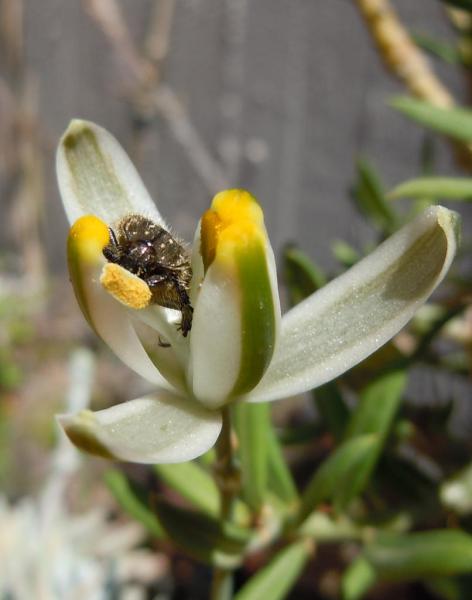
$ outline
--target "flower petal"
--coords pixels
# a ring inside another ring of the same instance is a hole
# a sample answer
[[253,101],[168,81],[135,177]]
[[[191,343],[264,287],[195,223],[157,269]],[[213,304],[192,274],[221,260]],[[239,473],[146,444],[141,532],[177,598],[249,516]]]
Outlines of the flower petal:
[[70,275],[76,297],[86,319],[97,334],[125,364],[147,380],[163,388],[171,389],[170,385],[160,373],[151,360],[141,342],[132,324],[128,309],[105,291],[100,282],[102,271],[106,261],[102,253],[103,246],[108,242],[108,227],[96,217],[87,216],[79,219],[71,228],[68,240],[68,263]]
[[109,225],[119,220],[124,216],[131,213],[139,213],[164,226],[162,218],[136,170],[123,149],[114,137],[104,129],[93,123],[77,119],[72,121],[63,136],[57,152],[56,164],[59,187],[66,213],[71,225],[81,216],[89,214],[95,215]]
[[[193,281],[192,294],[194,312],[190,343],[190,355],[189,384],[195,396],[206,406],[218,407],[234,397],[249,391],[258,383],[269,364],[273,354],[279,327],[280,310],[273,254],[264,228],[262,211],[253,197],[243,190],[230,190],[218,194],[213,201],[211,210],[205,213],[200,226],[201,238],[193,252],[201,252],[206,272],[202,281]],[[196,268],[194,277],[202,279],[201,269]],[[193,265],[197,267],[198,260],[194,257]]]
[[149,357],[159,371],[172,386],[184,394],[187,394],[187,386],[185,365],[182,362],[181,358],[175,348],[168,338],[164,337],[163,330],[155,328],[149,325],[140,317],[139,312],[129,310],[132,324],[140,341]]
[[140,398],[94,413],[90,411],[83,411],[75,415],[61,415],[57,418],[71,441],[82,450],[102,457],[146,464],[151,463],[176,463],[191,460],[202,454],[212,447],[217,440],[222,425],[221,414],[216,411],[209,411],[195,402],[191,402],[172,393],[163,391],[156,395]]
[[257,402],[273,400],[310,390],[338,376],[358,363],[385,343],[405,325],[444,277],[453,259],[458,241],[459,218],[457,214],[441,206],[430,208],[387,240],[371,254],[345,273],[292,309],[283,317],[281,338],[272,363],[258,386],[248,395],[247,400]]

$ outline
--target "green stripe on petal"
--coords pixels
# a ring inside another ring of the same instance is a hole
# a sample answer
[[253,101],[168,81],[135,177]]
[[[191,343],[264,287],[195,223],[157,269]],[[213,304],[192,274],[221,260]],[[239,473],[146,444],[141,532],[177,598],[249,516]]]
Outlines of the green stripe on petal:
[[449,269],[457,248],[459,229],[459,219],[457,214],[441,206],[429,207],[425,212],[388,239],[367,257],[358,263],[347,272],[328,284],[287,313],[282,320],[282,330],[276,353],[270,366],[260,383],[248,396],[249,401],[261,402],[278,399],[310,390],[340,375],[364,359],[394,336],[411,318],[439,284]]
[[241,323],[242,337],[239,375],[231,394],[235,396],[248,392],[259,382],[267,368],[274,352],[276,337],[276,315],[272,287],[269,275],[265,248],[259,242],[247,251],[237,252],[236,260],[240,285],[241,307]]
[[221,414],[216,411],[209,411],[195,402],[191,402],[170,392],[162,392],[157,395],[143,397],[97,412],[83,411],[75,415],[62,415],[58,417],[59,422],[73,443],[83,451],[103,457],[146,464],[159,463],[175,463],[188,461],[201,455],[214,445],[221,429]]
[[203,259],[204,273],[199,269],[201,281],[196,282],[192,290],[194,313],[190,344],[191,349],[189,375],[189,380],[195,396],[205,405],[213,407],[221,406],[234,398],[251,390],[260,380],[268,366],[273,354],[279,327],[280,311],[274,257],[264,228],[262,211],[253,197],[243,190],[230,190],[216,195],[210,210],[203,216],[200,227],[201,236],[196,236]]
[[91,122],[80,120],[73,120],[61,139],[56,158],[56,164],[59,187],[67,216],[71,224],[83,215],[90,214],[95,215],[108,224],[112,224],[131,212],[143,214],[163,225],[162,218],[136,170],[123,149],[114,137],[104,129]]

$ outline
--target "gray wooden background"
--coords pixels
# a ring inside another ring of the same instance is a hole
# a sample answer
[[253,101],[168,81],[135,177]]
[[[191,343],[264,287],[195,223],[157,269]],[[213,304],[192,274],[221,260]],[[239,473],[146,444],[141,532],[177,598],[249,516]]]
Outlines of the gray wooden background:
[[[171,98],[163,94],[164,109],[141,130],[138,152],[130,107],[128,75],[112,44],[90,13],[90,3],[77,0],[27,0],[24,5],[24,59],[27,69],[37,77],[41,126],[46,138],[44,160],[46,180],[44,235],[50,263],[56,271],[63,272],[66,225],[56,188],[53,163],[55,143],[72,117],[92,119],[112,131],[135,158],[145,181],[169,223],[187,239],[191,239],[197,219],[220,184],[249,188],[265,207],[268,228],[276,250],[289,240],[298,240],[302,247],[323,265],[333,266],[330,244],[340,237],[359,246],[369,237],[369,230],[351,205],[348,190],[353,181],[355,157],[361,155],[373,161],[389,186],[417,173],[422,132],[387,106],[388,99],[403,90],[383,70],[353,3],[348,0],[176,0],[167,54],[160,66],[161,88],[171,91]],[[397,0],[394,4],[414,32],[426,32],[445,40],[454,36],[438,0]],[[141,49],[158,3],[146,0],[123,0],[119,2],[134,43]],[[441,76],[461,98],[463,83],[455,67],[438,65]],[[439,143],[440,166],[443,173],[452,172],[448,148]]]

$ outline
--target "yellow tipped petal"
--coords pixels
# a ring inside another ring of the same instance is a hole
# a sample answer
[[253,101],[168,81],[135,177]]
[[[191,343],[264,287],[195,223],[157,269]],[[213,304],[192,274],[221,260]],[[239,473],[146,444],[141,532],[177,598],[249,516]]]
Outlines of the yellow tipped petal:
[[275,347],[280,315],[280,311],[273,254],[265,230],[262,210],[255,199],[246,191],[237,189],[221,192],[214,199],[211,207],[202,217],[200,229],[200,250],[205,271],[201,286],[195,293],[193,322],[191,340],[190,380],[194,393],[201,402],[211,407],[217,407],[250,390],[259,382],[269,363]]
[[150,305],[152,300],[152,294],[146,282],[117,264],[107,263],[104,267],[100,278],[100,282],[106,291],[110,293],[113,297],[126,306],[135,309],[143,309]]
[[[150,381],[164,388],[170,387],[153,363],[137,334],[132,322],[128,309],[123,305],[137,307],[148,307],[150,293],[146,284],[131,274],[125,275],[119,266],[108,264],[103,254],[103,248],[109,241],[109,230],[105,223],[95,216],[82,216],[74,223],[70,230],[67,247],[70,278],[79,305],[87,321],[97,334],[128,366]],[[101,282],[105,281],[105,288]]]
[[100,457],[147,464],[184,462],[196,458],[213,446],[221,430],[222,422],[221,414],[217,411],[210,411],[199,405],[170,391],[161,391],[152,395],[139,398],[93,413],[87,410],[76,414],[62,415],[58,416],[58,421],[71,441],[81,450]]
[[103,260],[102,250],[109,243],[109,231],[107,225],[97,217],[91,215],[87,215],[78,219],[70,229],[68,243],[68,252],[79,253],[81,260],[91,263],[95,263],[99,260]]
[[96,419],[92,411],[84,410],[77,414],[74,421],[66,421],[68,420],[60,417],[60,421],[64,428],[65,433],[76,447],[87,453],[104,458],[113,459],[114,457],[107,448],[95,435]]
[[221,192],[215,196],[210,209],[203,215],[201,225],[201,252],[205,268],[207,270],[217,255],[221,259],[231,260],[233,253],[255,242],[263,243],[266,237],[262,210],[253,196],[244,190],[234,189]]

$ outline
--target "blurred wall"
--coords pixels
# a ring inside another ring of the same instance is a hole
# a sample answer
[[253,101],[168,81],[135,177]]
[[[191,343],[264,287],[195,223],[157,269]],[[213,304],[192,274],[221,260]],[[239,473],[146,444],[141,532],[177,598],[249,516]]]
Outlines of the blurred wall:
[[[56,187],[54,172],[54,148],[69,119],[78,116],[96,121],[113,132],[132,155],[168,223],[190,240],[197,218],[209,203],[212,193],[223,185],[248,187],[263,203],[270,234],[277,249],[290,240],[298,240],[304,249],[324,265],[333,265],[329,247],[334,238],[344,238],[356,245],[368,239],[369,231],[349,201],[348,190],[353,181],[355,157],[362,155],[376,164],[388,187],[417,173],[423,132],[389,108],[386,101],[403,89],[384,72],[353,2],[346,0],[157,0],[119,0],[128,34],[109,0],[24,0],[20,75],[35,87],[45,181],[44,214],[41,226],[49,263],[57,273],[65,270],[64,247],[66,224]],[[439,2],[428,0],[399,0],[394,3],[410,27],[446,39],[453,36]],[[146,64],[136,55],[147,45],[158,69],[160,95],[158,111],[152,106],[146,85]],[[440,74],[460,98],[463,84],[455,67],[438,66]],[[440,168],[444,174],[452,170],[448,148],[438,143]],[[15,70],[5,77],[15,84]]]

